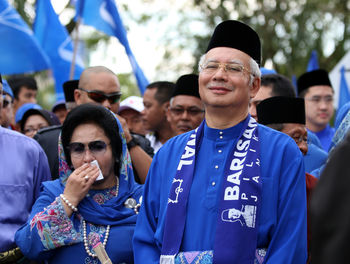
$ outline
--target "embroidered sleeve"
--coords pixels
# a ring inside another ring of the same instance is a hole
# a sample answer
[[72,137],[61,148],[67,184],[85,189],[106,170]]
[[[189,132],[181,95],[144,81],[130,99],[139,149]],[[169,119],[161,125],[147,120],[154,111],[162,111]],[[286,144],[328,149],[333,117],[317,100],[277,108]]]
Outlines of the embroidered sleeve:
[[65,211],[60,198],[58,197],[51,204],[42,211],[38,213],[34,216],[30,222],[30,229],[32,233],[34,228],[36,229],[45,250],[49,250],[63,246],[73,244],[82,241],[81,234],[75,228],[71,219],[69,219]]

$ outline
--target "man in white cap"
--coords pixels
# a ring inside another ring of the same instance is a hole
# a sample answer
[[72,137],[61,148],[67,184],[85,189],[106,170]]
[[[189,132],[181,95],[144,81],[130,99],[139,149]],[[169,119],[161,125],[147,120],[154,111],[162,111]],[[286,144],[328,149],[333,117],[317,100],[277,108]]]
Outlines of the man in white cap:
[[[154,151],[152,147],[149,140],[145,136],[147,131],[144,127],[144,122],[143,124],[141,112],[143,111],[144,107],[142,98],[137,96],[130,96],[123,100],[120,104],[118,115],[125,119],[128,128],[132,139],[127,143],[127,145],[130,152],[135,146],[139,146],[153,159]],[[145,179],[140,179],[136,169],[134,169],[135,178],[138,183],[144,183]],[[133,166],[138,165],[133,162]]]
[[197,129],[190,133],[185,133],[171,139],[158,151],[153,160],[144,189],[143,203],[138,218],[133,240],[135,263],[181,263],[218,263],[222,264],[235,263],[245,264],[260,263],[306,263],[307,257],[306,200],[305,170],[302,155],[296,144],[289,136],[259,124],[248,113],[249,100],[256,95],[260,87],[260,75],[261,48],[259,36],[252,28],[242,22],[229,20],[221,23],[216,27],[206,52],[200,61],[199,92],[205,107],[205,119]]

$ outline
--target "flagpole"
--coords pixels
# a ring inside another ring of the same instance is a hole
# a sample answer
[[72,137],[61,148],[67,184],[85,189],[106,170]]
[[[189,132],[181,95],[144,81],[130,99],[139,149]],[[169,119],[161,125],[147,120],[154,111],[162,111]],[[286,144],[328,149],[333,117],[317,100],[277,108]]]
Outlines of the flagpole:
[[81,21],[81,16],[79,16],[77,20],[76,27],[76,32],[74,40],[73,54],[72,61],[70,69],[70,72],[69,79],[72,80],[74,76],[75,68],[75,64],[77,51],[79,38],[79,28]]

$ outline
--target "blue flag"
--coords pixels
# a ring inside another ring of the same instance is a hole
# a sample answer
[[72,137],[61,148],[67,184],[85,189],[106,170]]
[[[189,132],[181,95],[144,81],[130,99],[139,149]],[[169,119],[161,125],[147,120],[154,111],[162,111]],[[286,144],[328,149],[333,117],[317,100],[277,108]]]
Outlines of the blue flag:
[[143,94],[148,84],[148,81],[145,76],[142,70],[139,66],[131,50],[127,37],[126,31],[124,27],[117,8],[116,3],[112,0],[78,0],[77,5],[77,16],[82,18],[82,23],[92,26],[101,31],[109,35],[117,37],[121,44],[124,46],[136,78],[141,94]]
[[0,46],[1,53],[0,66],[0,73],[8,75],[22,73],[39,71],[47,69],[50,67],[48,59],[35,38],[32,31],[13,7],[8,4],[7,0],[0,0],[0,33],[1,37]]
[[342,66],[341,71],[341,78],[340,83],[339,94],[338,109],[339,109],[345,104],[348,102],[350,102],[350,94],[347,82],[345,76],[345,68],[346,67]]
[[313,50],[310,57],[307,67],[307,72],[319,69],[318,59],[317,52],[316,50]]
[[[73,57],[73,46],[72,41],[65,27],[60,23],[59,19],[52,6],[50,0],[37,0],[36,7],[36,16],[33,27],[36,37],[43,48],[48,55],[51,62],[51,64],[55,81],[56,95],[56,100],[60,100],[64,99],[63,84],[65,81],[69,80],[70,70]],[[75,69],[73,79],[79,79],[84,68],[83,62],[78,55],[76,57]]]

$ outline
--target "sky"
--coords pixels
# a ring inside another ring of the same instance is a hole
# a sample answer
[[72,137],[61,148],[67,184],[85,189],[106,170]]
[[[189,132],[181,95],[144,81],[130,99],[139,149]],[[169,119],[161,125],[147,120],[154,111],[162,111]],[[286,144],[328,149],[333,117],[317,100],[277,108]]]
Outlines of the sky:
[[[164,36],[175,33],[179,12],[193,12],[193,9],[189,8],[186,0],[167,0],[169,1],[153,0],[146,1],[144,0],[118,0],[117,2],[120,15],[121,15],[124,25],[127,29],[128,38],[130,46],[138,62],[144,73],[150,82],[164,78],[169,78],[170,81],[174,81],[182,74],[188,73],[191,69],[185,66],[191,64],[193,60],[190,49],[185,48],[177,52],[176,60],[172,64],[184,64],[183,72],[163,72],[156,67],[163,64],[162,60],[165,52],[164,46],[162,45]],[[89,54],[90,61],[88,66],[103,65],[111,69],[116,73],[128,73],[132,72],[130,64],[123,47],[116,38],[111,37],[109,43],[101,42],[98,44],[96,49]],[[62,24],[66,24],[73,15],[74,17],[74,12],[66,10],[62,10],[69,0],[51,0],[56,13],[60,14],[60,19]],[[133,18],[138,18],[144,14],[151,15],[164,15],[162,20],[158,21],[155,16],[145,25],[137,24]],[[83,38],[97,31],[89,26],[82,25],[79,29],[79,37]],[[127,5],[129,12],[124,12],[122,5]],[[193,30],[201,30],[201,26],[197,24]],[[160,67],[166,70],[172,67]]]

